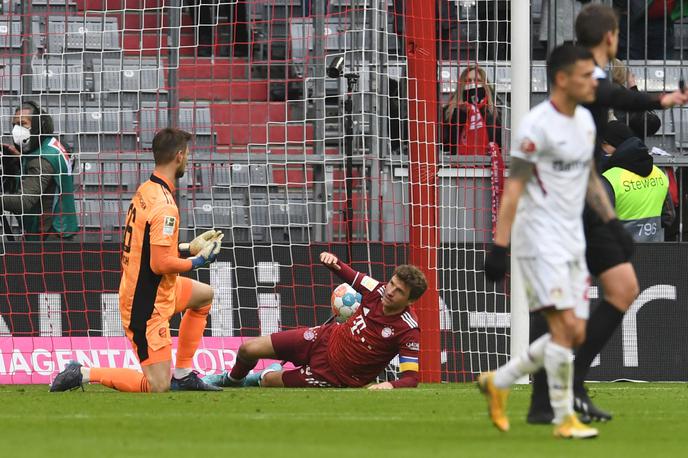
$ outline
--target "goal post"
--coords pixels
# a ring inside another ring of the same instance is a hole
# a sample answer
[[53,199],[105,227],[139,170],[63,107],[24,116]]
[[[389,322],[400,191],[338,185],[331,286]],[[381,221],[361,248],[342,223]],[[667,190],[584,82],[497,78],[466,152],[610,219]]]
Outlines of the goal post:
[[405,16],[408,83],[409,174],[410,197],[409,260],[425,273],[428,283],[428,290],[418,301],[415,307],[419,317],[421,329],[420,356],[421,380],[425,382],[439,382],[441,378],[440,356],[439,297],[437,290],[437,248],[439,241],[438,233],[437,184],[437,151],[439,143],[437,139],[437,68],[435,28],[436,24],[435,3],[423,0],[409,0]]
[[[209,13],[180,0],[52,0],[28,2],[0,15],[0,128],[5,143],[12,140],[12,116],[24,100],[35,100],[54,119],[56,135],[73,149],[76,210],[80,228],[78,240],[28,241],[21,227],[22,212],[6,212],[7,230],[0,239],[0,383],[44,383],[71,358],[89,365],[137,367],[122,328],[118,309],[119,255],[127,208],[139,185],[149,178],[154,165],[151,150],[154,133],[169,124],[193,133],[187,172],[177,185],[181,240],[188,240],[213,226],[226,234],[218,263],[189,275],[214,287],[215,295],[195,368],[205,374],[231,368],[239,344],[248,338],[325,322],[330,314],[329,297],[339,280],[318,263],[319,251],[331,251],[377,280],[388,280],[397,264],[413,263],[425,272],[430,289],[414,306],[421,323],[421,378],[423,382],[467,382],[507,361],[514,330],[510,316],[508,285],[486,283],[482,265],[492,234],[503,170],[502,159],[510,129],[511,94],[508,63],[502,53],[509,41],[502,33],[512,22],[481,7],[504,2],[436,2],[425,0],[311,0],[216,0]],[[445,108],[456,94],[461,73],[476,64],[485,71],[494,101],[486,128],[500,128],[490,145],[465,143],[457,153],[455,139],[444,134],[458,124],[445,116]],[[386,376],[398,376],[398,362],[392,362]],[[176,338],[180,317],[171,320],[171,334]],[[0,178],[13,184],[15,176],[6,169]],[[330,69],[342,57],[342,75]]]

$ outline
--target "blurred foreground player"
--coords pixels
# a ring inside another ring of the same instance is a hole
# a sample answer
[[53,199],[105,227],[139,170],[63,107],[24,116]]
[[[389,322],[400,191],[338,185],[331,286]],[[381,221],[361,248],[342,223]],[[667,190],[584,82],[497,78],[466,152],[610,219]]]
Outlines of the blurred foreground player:
[[[150,179],[140,186],[132,200],[128,211],[122,249],[122,275],[119,292],[120,310],[123,326],[140,362],[143,373],[130,369],[108,368],[87,368],[72,360],[51,384],[50,391],[64,391],[76,388],[88,382],[96,382],[123,392],[162,392],[171,390],[219,390],[207,385],[191,370],[193,357],[202,336],[213,297],[211,286],[177,275],[213,263],[219,253],[223,235],[217,231],[208,231],[187,244],[178,244],[179,214],[174,198],[174,181],[184,175],[188,157],[188,143],[192,135],[179,129],[166,128],[156,134],[152,146],[156,165]],[[169,320],[173,314],[184,312],[180,327],[174,375],[170,381],[172,353]],[[186,259],[180,258],[180,249],[189,251],[192,257]]]
[[[586,208],[584,215],[587,266],[593,276],[597,277],[602,288],[602,298],[594,309],[587,324],[586,339],[576,353],[574,365],[574,408],[580,413],[582,422],[611,420],[611,415],[595,406],[588,395],[583,383],[594,358],[600,353],[623,319],[624,314],[633,303],[640,291],[635,271],[630,261],[633,250],[633,240],[624,233],[611,231],[609,225],[604,224],[591,209]],[[609,121],[609,108],[632,112],[656,109],[665,109],[684,104],[688,101],[688,96],[683,89],[663,94],[651,94],[631,90],[612,83],[603,70],[616,55],[619,41],[619,28],[617,15],[612,8],[599,4],[589,4],[584,7],[576,19],[575,27],[578,44],[590,50],[594,57],[596,66],[594,75],[598,82],[594,102],[584,105],[592,113],[597,131],[595,157],[598,173],[604,161],[601,137]],[[533,393],[528,418],[528,423],[550,423],[554,415],[549,406],[546,375],[541,371],[533,376]],[[535,315],[531,325],[531,343],[548,330],[545,322]]]
[[493,423],[501,432],[510,429],[505,407],[510,387],[517,379],[545,367],[549,380],[549,394],[555,417],[554,436],[562,438],[588,438],[597,436],[598,430],[581,424],[573,410],[573,349],[584,341],[586,319],[589,312],[587,294],[590,279],[585,260],[585,242],[582,219],[585,200],[614,232],[625,232],[620,222],[616,219],[604,188],[593,166],[593,153],[595,141],[595,126],[591,113],[578,104],[593,102],[597,81],[593,78],[594,64],[592,53],[581,47],[566,45],[554,48],[547,62],[547,70],[551,91],[550,99],[533,108],[522,122],[511,153],[510,176],[506,183],[496,229],[494,244],[485,261],[486,276],[493,280],[501,280],[506,272],[508,246],[513,222],[512,253],[522,272],[530,312],[541,312],[547,321],[549,332],[532,343],[524,354],[514,358],[496,371],[480,374],[478,384],[488,401],[488,412]]
[[[399,265],[386,285],[360,272],[356,272],[331,253],[322,252],[319,260],[342,279],[362,294],[361,306],[344,324],[332,323],[310,328],[301,328],[275,333],[249,340],[240,346],[235,365],[230,373],[206,376],[203,381],[219,386],[302,387],[362,387],[373,382],[395,356],[399,355],[401,376],[398,380],[370,385],[368,389],[388,389],[408,387],[416,387],[418,383],[418,362],[420,331],[418,325],[418,319],[410,307],[428,289],[424,274],[416,267],[409,265]],[[264,358],[291,361],[297,369],[283,371],[280,365],[274,364],[258,374],[249,374],[259,360]]]

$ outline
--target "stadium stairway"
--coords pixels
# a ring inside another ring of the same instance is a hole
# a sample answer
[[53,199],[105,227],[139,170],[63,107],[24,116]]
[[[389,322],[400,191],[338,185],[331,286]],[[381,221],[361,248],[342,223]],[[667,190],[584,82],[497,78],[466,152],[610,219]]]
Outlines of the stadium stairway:
[[[253,65],[270,65],[265,62],[257,63],[247,59],[219,57],[213,58],[196,58],[195,36],[191,17],[187,14],[182,14],[182,22],[178,93],[180,101],[203,105],[210,103],[211,111],[211,131],[215,134],[217,149],[235,151],[245,149],[248,144],[289,144],[310,143],[313,138],[313,126],[303,121],[296,121],[289,115],[290,111],[288,101],[270,101],[270,86],[276,84],[288,84],[250,70]],[[77,0],[77,9],[80,14],[101,14],[118,19],[119,29],[123,31],[123,48],[125,55],[137,56],[160,55],[160,49],[167,47],[167,35],[160,32],[160,17],[163,16],[163,27],[169,19],[162,13],[163,0]],[[151,12],[140,12],[146,8]]]

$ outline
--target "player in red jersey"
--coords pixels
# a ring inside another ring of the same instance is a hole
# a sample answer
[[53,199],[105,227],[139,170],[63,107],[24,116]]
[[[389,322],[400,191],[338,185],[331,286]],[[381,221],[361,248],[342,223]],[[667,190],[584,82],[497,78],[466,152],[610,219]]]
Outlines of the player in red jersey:
[[[342,279],[362,294],[361,306],[344,324],[331,323],[311,328],[298,328],[248,340],[239,349],[236,363],[230,373],[206,376],[204,382],[218,386],[248,386],[258,384],[263,387],[360,387],[370,384],[384,369],[395,356],[399,355],[401,376],[398,380],[370,385],[368,389],[387,389],[418,386],[418,360],[420,333],[417,317],[410,307],[428,288],[424,274],[416,267],[409,265],[398,266],[388,283],[384,284],[360,272],[356,272],[331,253],[322,252],[319,260]],[[278,365],[273,365],[261,372],[247,377],[259,360],[264,358],[291,361],[297,368],[292,370],[284,370]]]

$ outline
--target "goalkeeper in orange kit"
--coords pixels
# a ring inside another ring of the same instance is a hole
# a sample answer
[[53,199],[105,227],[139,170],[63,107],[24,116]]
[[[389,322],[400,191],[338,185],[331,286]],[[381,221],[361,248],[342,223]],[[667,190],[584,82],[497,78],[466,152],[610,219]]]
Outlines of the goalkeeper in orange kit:
[[[189,243],[178,244],[179,214],[174,198],[174,179],[183,177],[188,159],[188,144],[192,135],[179,129],[166,128],[157,133],[152,144],[155,161],[155,169],[149,180],[139,187],[129,206],[122,246],[122,275],[119,291],[120,312],[123,326],[140,362],[143,373],[130,369],[108,368],[87,368],[73,360],[54,378],[50,391],[64,391],[82,387],[85,382],[96,382],[124,392],[162,392],[170,390],[219,390],[219,388],[205,384],[192,369],[192,359],[202,337],[214,292],[210,286],[178,275],[199,268],[215,261],[219,253],[223,234],[214,230],[207,231]],[[172,354],[169,321],[173,314],[184,312],[180,327],[174,375],[170,378]],[[180,251],[187,251],[192,257],[180,258]]]

